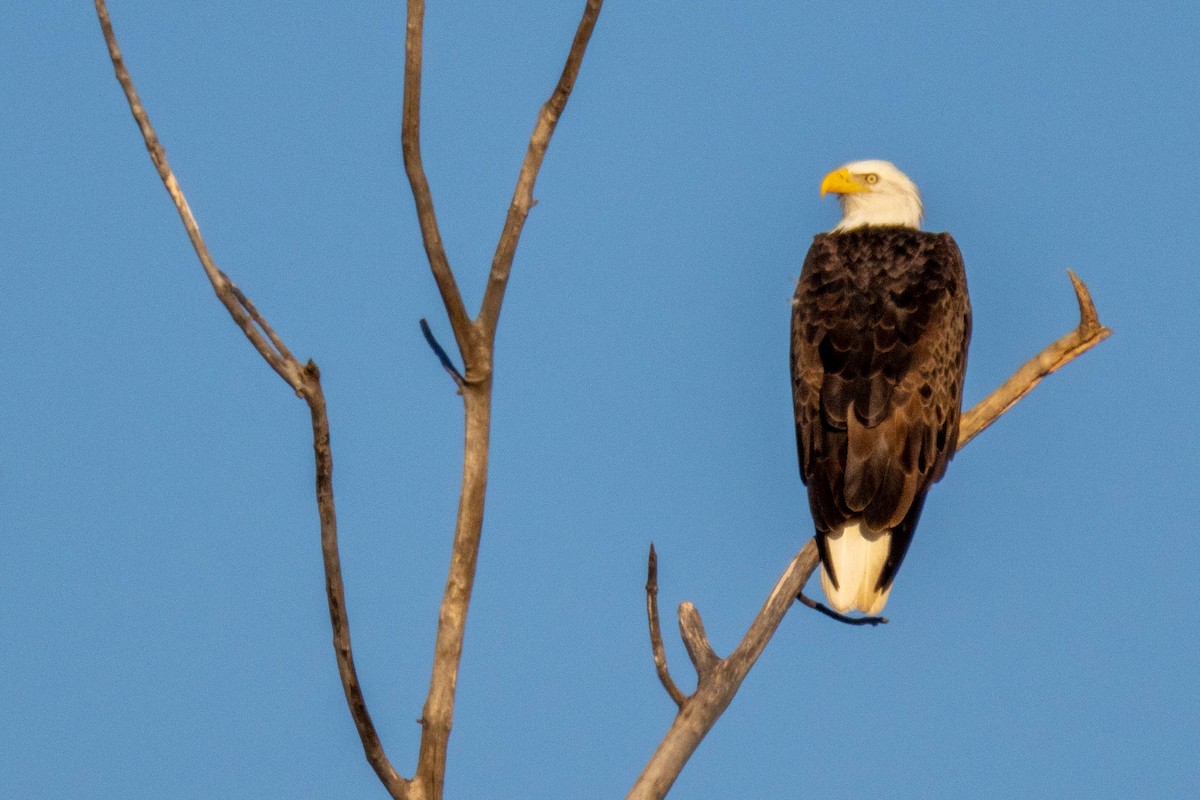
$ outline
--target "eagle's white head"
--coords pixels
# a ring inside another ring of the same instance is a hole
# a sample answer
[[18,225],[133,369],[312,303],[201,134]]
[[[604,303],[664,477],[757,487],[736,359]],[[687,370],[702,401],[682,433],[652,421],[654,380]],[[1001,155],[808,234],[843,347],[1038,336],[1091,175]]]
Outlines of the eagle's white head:
[[832,231],[837,232],[867,226],[898,226],[919,228],[923,214],[923,205],[917,188],[911,180],[891,163],[883,160],[864,160],[847,163],[825,176],[820,187],[822,197],[828,193],[837,194],[843,211],[843,218]]

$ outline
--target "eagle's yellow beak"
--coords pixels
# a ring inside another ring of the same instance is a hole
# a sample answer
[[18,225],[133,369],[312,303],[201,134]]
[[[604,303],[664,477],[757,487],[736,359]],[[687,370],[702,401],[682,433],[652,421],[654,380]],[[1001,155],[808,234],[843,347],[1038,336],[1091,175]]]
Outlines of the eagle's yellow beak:
[[844,194],[865,191],[867,187],[855,180],[849,171],[843,167],[827,174],[821,183],[820,192],[822,199],[827,193]]

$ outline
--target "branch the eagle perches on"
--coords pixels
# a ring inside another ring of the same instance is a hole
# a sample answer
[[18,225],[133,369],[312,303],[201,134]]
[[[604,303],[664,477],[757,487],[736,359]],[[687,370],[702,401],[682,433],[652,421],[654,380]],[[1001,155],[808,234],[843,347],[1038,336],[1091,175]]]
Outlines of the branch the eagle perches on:
[[[422,731],[414,777],[406,779],[393,768],[372,722],[355,670],[338,546],[328,414],[316,363],[297,359],[251,302],[215,264],[126,68],[104,0],[94,1],[112,65],[156,169],[177,210],[204,271],[220,301],[263,359],[307,403],[311,417],[320,536],[335,656],[346,699],[368,761],[389,794],[397,800],[440,800],[443,793],[447,748],[453,716],[456,682],[481,533],[487,473],[494,339],[504,293],[525,219],[533,205],[533,187],[552,135],[569,98],[603,1],[587,0],[558,83],[539,112],[497,246],[477,317],[468,316],[443,246],[420,154],[420,104],[424,0],[408,0],[401,147],[428,261],[450,322],[464,367],[460,373],[424,323],[421,330],[463,396],[465,427],[463,477],[449,573],[440,609],[428,695],[419,721]],[[815,545],[810,541],[787,567],[739,646],[724,659],[718,657],[708,641],[699,612],[688,602],[679,609],[680,630],[698,678],[696,691],[689,696],[680,691],[668,673],[657,612],[656,554],[651,550],[650,576],[646,587],[655,662],[664,686],[680,710],[628,797],[663,798],[706,732],[725,709],[818,562]],[[1042,352],[962,418],[960,448],[1033,388],[1041,379],[1110,335],[1100,324],[1084,285],[1072,274],[1081,309],[1080,327]]]
[[[704,736],[728,706],[742,682],[819,563],[815,539],[810,539],[784,570],[744,637],[731,654],[719,659],[708,640],[700,614],[691,602],[683,602],[677,610],[681,637],[697,675],[697,689],[689,696],[681,691],[668,671],[657,606],[657,554],[651,544],[646,589],[646,604],[653,658],[661,683],[679,709],[673,724],[643,771],[626,800],[649,800],[664,796]],[[1044,349],[1018,369],[1009,379],[962,416],[957,446],[958,451],[1031,391],[1041,380],[1111,335],[1111,330],[1101,324],[1088,288],[1073,271],[1068,270],[1079,307],[1079,322],[1076,328]]]

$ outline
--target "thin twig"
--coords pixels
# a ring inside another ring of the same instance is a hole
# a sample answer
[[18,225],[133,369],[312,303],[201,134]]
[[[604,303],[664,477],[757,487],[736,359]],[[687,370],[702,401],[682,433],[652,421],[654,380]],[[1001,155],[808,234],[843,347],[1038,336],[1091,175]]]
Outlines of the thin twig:
[[703,682],[721,661],[710,644],[701,615],[695,605],[685,600],[680,606],[677,613],[681,638],[698,677],[698,683]]
[[275,349],[286,362],[298,363],[296,359],[285,344],[257,309],[251,300],[234,284],[226,278],[229,287],[234,296],[256,324],[267,336]]
[[177,209],[202,266],[217,296],[262,357],[308,404],[312,421],[316,491],[321,533],[321,543],[335,655],[344,692],[367,758],[393,799],[405,798],[408,784],[391,766],[367,709],[354,664],[338,549],[336,515],[332,482],[333,467],[327,410],[317,366],[311,360],[302,366],[250,300],[215,264],[138,95],[122,57],[104,0],[95,0],[95,6],[115,71],[153,162]]
[[657,600],[658,589],[657,574],[657,557],[654,545],[651,542],[648,560],[648,575],[645,590],[653,656],[657,673],[664,688],[680,709],[687,698],[674,681],[669,672],[661,631]]
[[419,324],[427,344],[431,347],[443,367],[455,382],[461,394],[465,379],[435,337],[426,319],[421,317]]

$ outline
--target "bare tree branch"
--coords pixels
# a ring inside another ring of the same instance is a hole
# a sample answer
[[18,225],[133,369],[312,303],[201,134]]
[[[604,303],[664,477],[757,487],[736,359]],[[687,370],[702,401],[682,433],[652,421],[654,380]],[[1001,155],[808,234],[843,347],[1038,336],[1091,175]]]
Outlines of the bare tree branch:
[[[815,540],[810,540],[788,565],[736,649],[727,657],[708,664],[707,655],[701,657],[696,691],[685,700],[666,734],[627,796],[627,800],[650,800],[664,797],[701,741],[730,703],[747,674],[763,651],[795,598],[818,564],[819,560]],[[679,611],[681,629],[687,629],[685,641],[689,649],[712,654],[698,611],[689,603],[684,602]]]
[[440,800],[443,790],[448,741],[453,718],[455,691],[481,535],[487,481],[494,339],[505,287],[525,218],[532,206],[532,189],[556,124],[569,98],[601,6],[601,0],[588,0],[557,86],[540,112],[517,181],[517,185],[477,320],[469,321],[439,235],[429,187],[420,161],[419,126],[424,0],[408,0],[402,149],[428,257],[463,358],[465,373],[460,389],[464,402],[465,428],[463,477],[450,568],[440,610],[429,692],[421,718],[422,734],[413,786],[421,800]]
[[406,797],[407,781],[394,770],[385,753],[366,706],[354,665],[338,548],[337,529],[332,480],[333,466],[327,410],[317,366],[311,361],[301,365],[250,300],[216,267],[145,110],[141,103],[120,51],[104,0],[95,0],[95,6],[114,69],[157,171],[174,203],[203,268],[217,296],[262,357],[308,403],[312,422],[316,489],[327,594],[336,660],[348,705],[361,739],[366,757],[393,798]]
[[[299,363],[279,336],[274,331],[249,298],[235,285],[227,280],[229,290],[257,327],[266,334],[276,351],[285,363]],[[182,199],[182,192],[179,193]],[[268,357],[264,353],[264,358]]]
[[397,773],[390,763],[367,708],[357,676],[353,657],[337,537],[337,525],[332,482],[332,458],[328,417],[318,367],[310,360],[305,367],[306,385],[305,398],[309,405],[312,419],[314,453],[316,464],[316,493],[320,522],[322,552],[326,578],[326,589],[336,660],[347,703],[359,734],[366,758],[391,796],[397,800],[408,797],[409,782]]
[[712,672],[720,659],[711,646],[701,617],[695,605],[685,600],[678,609],[678,616],[680,633],[687,652],[700,681],[704,681]]
[[404,164],[411,188],[428,261],[437,284],[468,372],[470,374],[469,351],[473,349],[471,343],[470,322],[444,248],[435,214],[431,192],[423,167],[420,146],[420,110],[423,40],[424,0],[408,0],[405,48],[405,62],[401,141]]
[[479,382],[466,384],[463,389],[465,420],[464,460],[461,491],[448,576],[440,608],[429,691],[420,720],[422,730],[415,781],[421,788],[419,797],[441,800],[448,743],[453,717],[455,692],[468,610],[479,551],[487,478],[490,424],[491,374]]
[[[653,556],[654,583],[647,582],[647,601],[652,645],[659,676],[680,711],[628,795],[626,800],[662,800],[698,745],[727,707],[792,603],[820,562],[814,538],[809,540],[788,566],[736,650],[724,659],[717,659],[708,642],[699,613],[691,603],[683,602],[678,611],[681,633],[698,675],[697,690],[681,702],[665,674],[665,655],[660,665],[661,637],[657,617],[657,557]],[[1073,332],[1057,340],[1020,368],[1004,384],[963,415],[957,447],[958,451],[1036,386],[1045,377],[1111,335],[1111,330],[1101,325],[1085,284],[1071,271],[1080,310],[1080,323]]]
[[302,366],[248,298],[216,267],[125,67],[104,0],[94,2],[113,65],[154,164],[175,205],[214,291],[261,356],[309,405],[312,419],[317,493],[326,584],[336,657],[344,691],[368,760],[390,795],[398,800],[440,800],[443,790],[446,755],[467,612],[478,555],[487,477],[494,337],[504,290],[524,221],[533,204],[532,189],[547,147],[574,85],[602,0],[588,0],[558,84],[539,114],[519,176],[477,322],[469,320],[441,239],[420,152],[420,102],[424,1],[408,1],[402,135],[402,151],[428,259],[463,359],[466,375],[460,374],[422,319],[422,329],[446,370],[456,379],[464,399],[465,427],[463,478],[448,579],[440,609],[429,693],[421,716],[422,734],[414,779],[404,779],[390,764],[368,712],[354,667],[337,542],[328,415],[317,366],[311,361]]
[[657,555],[653,544],[651,543],[648,560],[648,575],[646,587],[646,599],[653,656],[657,672],[664,688],[681,709],[686,698],[670,675],[667,663],[660,625],[657,601],[658,586],[657,577]]
[[535,202],[532,195],[534,184],[548,145],[572,91],[581,66],[583,55],[599,15],[603,0],[588,0],[558,83],[550,97],[541,109],[522,165],[504,226],[495,253],[479,316],[479,322],[487,332],[494,333],[517,245],[527,216]]
[[1038,385],[1041,380],[1110,336],[1112,331],[1101,324],[1087,285],[1072,271],[1068,270],[1079,307],[1080,319],[1076,329],[1057,340],[1027,362],[999,387],[964,414],[961,421],[957,447],[961,449]]
[[158,139],[137,93],[120,51],[104,0],[95,0],[95,6],[117,79],[123,90],[134,118],[138,125],[153,163],[179,214],[198,258],[218,297],[247,337],[265,360],[294,390],[300,393],[302,380],[294,358],[290,362],[271,345],[277,340],[268,327],[263,327],[271,340],[266,339],[256,325],[256,321],[239,301],[238,292],[226,275],[217,268],[200,233],[198,225],[182,191],[169,165],[165,151]]

